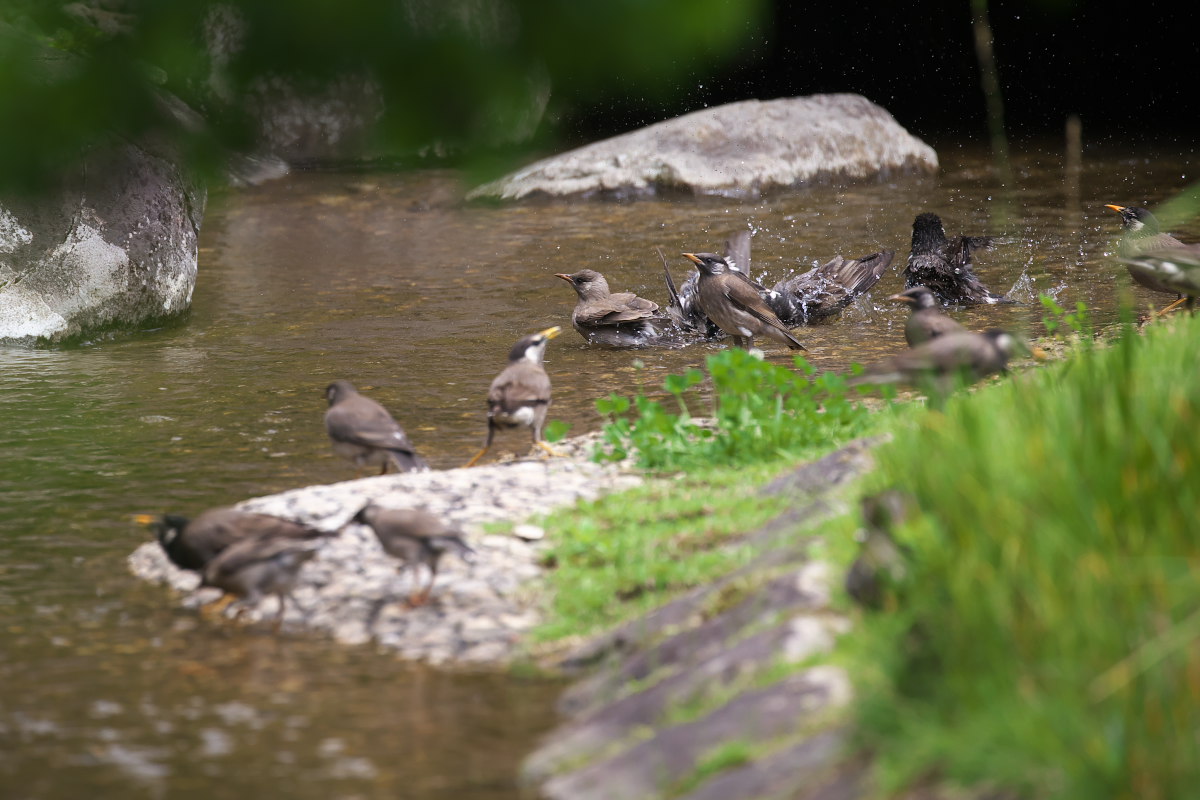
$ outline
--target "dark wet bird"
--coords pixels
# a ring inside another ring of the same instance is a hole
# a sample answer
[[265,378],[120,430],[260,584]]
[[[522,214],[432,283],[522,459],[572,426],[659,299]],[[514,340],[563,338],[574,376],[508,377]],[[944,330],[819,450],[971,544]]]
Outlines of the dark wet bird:
[[[848,259],[838,256],[801,274],[785,278],[769,289],[749,276],[751,234],[742,230],[726,241],[724,258],[726,270],[742,274],[784,325],[790,327],[822,321],[837,315],[859,296],[870,290],[879,280],[894,258],[894,251],[882,251],[855,259]],[[693,273],[677,293],[664,259],[668,290],[672,300],[666,311],[683,330],[704,331],[710,339],[718,335],[720,330],[700,309],[698,299],[698,273]],[[721,264],[715,264],[714,269],[721,269]]]
[[863,374],[851,379],[850,385],[893,383],[926,385],[943,393],[956,385],[972,383],[988,375],[1005,372],[1009,361],[1019,345],[1017,338],[1003,330],[991,329],[981,333],[963,332],[944,335],[868,367]]
[[1166,290],[1179,294],[1182,299],[1164,309],[1159,315],[1170,311],[1183,301],[1189,311],[1194,311],[1197,296],[1200,296],[1200,245],[1182,245],[1177,247],[1158,250],[1120,259],[1128,268],[1130,272],[1139,283],[1152,281],[1163,286]]
[[752,348],[754,336],[766,336],[794,350],[806,349],[790,332],[745,276],[729,270],[723,257],[710,253],[682,254],[695,264],[699,273],[698,286],[698,297],[701,310],[726,333],[733,337],[736,347]]
[[223,591],[226,596],[209,607],[223,609],[231,598],[241,598],[247,607],[255,605],[265,596],[275,594],[279,600],[276,628],[282,623],[286,605],[285,600],[290,597],[301,567],[315,556],[320,546],[320,542],[275,536],[258,536],[240,540],[232,544],[209,562],[203,569],[201,586],[214,587]]
[[1158,219],[1146,208],[1106,204],[1107,207],[1120,213],[1124,234],[1118,243],[1117,253],[1120,261],[1126,265],[1133,280],[1139,285],[1153,291],[1176,295],[1176,301],[1157,313],[1164,314],[1175,308],[1182,302],[1186,293],[1177,290],[1161,280],[1156,269],[1146,266],[1140,266],[1135,262],[1140,256],[1154,254],[1163,250],[1174,250],[1191,247],[1170,234],[1162,231]]
[[[469,563],[476,552],[463,540],[462,532],[427,511],[416,509],[387,509],[368,503],[351,520],[367,526],[373,530],[385,552],[402,561],[411,572],[414,590],[409,599],[410,605],[421,605],[428,601],[437,574],[440,557],[447,552],[454,552]],[[416,591],[421,564],[429,569],[429,580],[423,591]]]
[[972,252],[992,246],[993,237],[971,237],[963,236],[947,239],[941,219],[936,214],[923,212],[914,219],[910,253],[904,273],[906,287],[925,286],[945,304],[989,304],[1014,302],[1007,297],[993,293],[981,282],[972,269]]
[[[670,301],[665,311],[679,330],[707,339],[721,338],[723,331],[701,310],[699,298],[699,272],[692,272],[677,290],[665,257],[659,249],[658,253],[663,263],[666,284]],[[724,263],[713,268],[725,269],[744,276],[749,284],[767,301],[770,297],[770,291],[749,276],[751,232],[747,230],[735,232],[726,240],[724,248]]]
[[882,251],[855,259],[846,259],[838,255],[826,263],[802,274],[782,280],[775,284],[766,300],[781,321],[790,326],[818,322],[837,315],[859,296],[870,290],[879,280],[894,258],[894,251]]
[[924,286],[915,286],[887,299],[907,304],[912,308],[905,325],[905,338],[910,347],[916,347],[940,336],[967,332],[964,327],[944,313],[940,304],[932,292]]
[[864,608],[878,610],[884,606],[886,596],[904,579],[910,554],[908,549],[896,541],[893,535],[895,527],[903,523],[909,515],[912,501],[909,496],[897,490],[892,489],[862,498],[861,509],[864,525],[860,533],[860,551],[846,575],[845,586],[848,595]]
[[523,337],[511,349],[505,369],[492,381],[487,400],[487,431],[484,447],[464,466],[471,467],[487,453],[492,444],[496,431],[502,429],[529,428],[532,434],[533,444],[551,454],[556,454],[541,438],[551,400],[551,382],[542,364],[547,343],[561,332],[561,327],[555,326]]
[[605,277],[597,271],[586,269],[568,275],[560,273],[555,276],[570,283],[579,297],[572,314],[572,325],[588,342],[615,347],[638,347],[657,344],[668,344],[677,338],[677,333],[669,317],[653,302],[629,292],[612,293]]
[[174,514],[165,514],[160,517],[149,515],[135,515],[136,522],[152,526],[159,543],[171,562],[182,569],[199,572],[218,555],[234,543],[249,538],[275,538],[299,541],[311,541],[331,535],[302,524],[273,516],[243,511],[228,506],[205,511],[193,519]]
[[404,430],[381,404],[360,394],[350,382],[338,379],[325,388],[329,406],[325,414],[325,425],[335,453],[352,462],[358,469],[379,466],[381,475],[387,472],[388,465],[392,464],[398,472],[427,469],[427,464],[415,451]]

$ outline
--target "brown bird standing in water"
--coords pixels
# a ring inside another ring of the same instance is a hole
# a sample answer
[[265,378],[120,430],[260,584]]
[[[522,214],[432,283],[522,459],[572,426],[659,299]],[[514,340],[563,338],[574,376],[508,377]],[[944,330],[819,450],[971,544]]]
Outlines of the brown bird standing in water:
[[1106,204],[1107,208],[1117,211],[1121,217],[1124,234],[1118,244],[1118,259],[1126,265],[1131,276],[1136,283],[1153,291],[1176,295],[1176,300],[1153,316],[1161,316],[1178,307],[1185,299],[1185,292],[1180,292],[1161,279],[1157,270],[1138,265],[1137,259],[1141,256],[1157,254],[1161,250],[1175,250],[1194,246],[1185,244],[1170,234],[1162,231],[1158,219],[1147,209],[1139,207],[1124,207],[1113,204]]
[[471,467],[490,450],[496,430],[526,427],[531,430],[534,445],[553,455],[558,455],[542,439],[542,432],[551,401],[551,382],[543,367],[544,351],[549,340],[560,334],[561,328],[556,326],[522,337],[511,349],[506,368],[493,380],[488,394],[487,433],[484,446],[465,466]]
[[682,254],[696,265],[699,273],[698,292],[700,309],[726,333],[733,337],[736,346],[749,349],[755,336],[766,336],[794,350],[806,349],[788,330],[761,296],[748,277],[738,272],[730,271],[724,258],[713,253]]
[[[663,263],[665,278],[670,301],[665,311],[680,331],[697,335],[706,339],[716,339],[723,335],[722,331],[700,308],[698,284],[700,275],[693,271],[677,290],[665,257],[659,249],[658,253]],[[766,301],[771,291],[749,277],[750,263],[751,232],[747,229],[733,233],[726,241],[724,247],[724,267],[731,272],[742,274]]]
[[973,383],[990,374],[1007,371],[1007,363],[1018,347],[1017,338],[1002,330],[991,329],[981,333],[964,332],[944,335],[908,350],[867,368],[865,372],[849,381],[849,385],[892,383],[904,383],[922,385],[931,390],[931,394],[943,396],[958,385]]
[[405,432],[384,407],[375,401],[360,394],[350,382],[338,379],[325,388],[329,406],[325,414],[325,425],[335,453],[352,462],[359,468],[379,466],[381,475],[386,473],[390,462],[398,471],[403,472],[427,469],[427,464],[415,451]]
[[161,547],[171,562],[182,569],[201,572],[207,564],[228,547],[241,540],[251,538],[275,538],[299,541],[313,540],[333,535],[296,522],[268,515],[248,512],[229,507],[206,510],[193,519],[173,514],[165,514],[160,517],[142,514],[134,516],[135,521],[151,526]]
[[[417,509],[385,509],[368,502],[351,520],[366,525],[373,530],[385,552],[401,560],[411,572],[414,590],[409,599],[410,606],[422,605],[428,601],[437,574],[439,558],[447,551],[453,551],[470,564],[475,551],[462,539],[462,533],[429,512]],[[423,564],[428,568],[430,574],[428,583],[423,591],[415,591],[419,577],[419,567]]]
[[943,313],[937,299],[930,290],[923,286],[915,286],[887,299],[911,305],[911,313],[906,321],[905,330],[906,340],[910,347],[916,347],[940,336],[967,332],[963,326]]
[[655,344],[670,344],[672,339],[671,321],[657,304],[628,292],[612,293],[604,275],[588,268],[571,274],[556,274],[557,277],[570,283],[577,293],[578,301],[572,313],[572,325],[588,342],[616,347],[636,347]]

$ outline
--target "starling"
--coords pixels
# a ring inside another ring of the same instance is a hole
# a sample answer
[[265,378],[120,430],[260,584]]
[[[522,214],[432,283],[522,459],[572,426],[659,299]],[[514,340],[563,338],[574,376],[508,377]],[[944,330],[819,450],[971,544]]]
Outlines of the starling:
[[973,272],[971,256],[974,251],[992,247],[993,237],[959,237],[947,239],[942,222],[935,213],[922,213],[916,217],[913,226],[911,250],[904,273],[907,288],[922,285],[931,290],[944,304],[993,304],[1014,302],[1008,298],[991,292]]
[[570,283],[577,293],[578,301],[572,313],[572,325],[588,342],[615,347],[636,347],[677,342],[671,320],[655,303],[628,292],[612,293],[604,276],[596,270],[584,269],[569,275],[560,273],[555,276]]
[[888,298],[893,301],[905,303],[911,306],[911,312],[905,324],[905,338],[910,347],[916,347],[940,336],[967,332],[964,327],[943,313],[937,299],[930,290],[923,286],[916,286]]
[[417,586],[420,565],[425,565],[430,572],[428,584],[422,592],[414,591],[409,599],[410,605],[421,605],[428,601],[437,574],[439,558],[447,551],[453,551],[470,563],[475,552],[462,538],[462,533],[427,511],[412,509],[387,509],[368,503],[351,520],[367,526],[373,530],[385,552],[401,560],[412,573],[413,585]]
[[338,379],[325,388],[329,406],[325,414],[325,425],[335,453],[352,462],[359,468],[379,466],[381,475],[386,473],[389,462],[400,472],[428,469],[427,464],[415,451],[405,432],[384,407],[375,401],[360,394],[350,382]]
[[805,350],[804,346],[789,332],[747,277],[738,272],[730,271],[723,257],[710,253],[682,254],[695,264],[699,273],[698,296],[701,310],[726,333],[733,337],[737,347],[751,348],[755,336],[766,336],[794,350]]
[[492,382],[487,399],[487,432],[484,447],[464,466],[471,467],[489,451],[497,429],[529,428],[532,434],[533,444],[552,454],[553,450],[542,440],[542,432],[551,401],[551,382],[543,367],[544,351],[549,340],[561,333],[561,327],[555,326],[542,331],[522,337],[511,349],[508,359],[508,364]]

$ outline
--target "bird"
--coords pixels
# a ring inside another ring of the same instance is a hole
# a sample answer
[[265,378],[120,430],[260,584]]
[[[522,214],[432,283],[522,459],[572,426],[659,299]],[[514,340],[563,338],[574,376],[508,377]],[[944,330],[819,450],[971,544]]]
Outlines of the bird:
[[892,489],[862,498],[860,507],[865,527],[859,535],[860,551],[847,573],[844,585],[848,595],[865,609],[876,610],[883,608],[886,590],[894,587],[904,579],[911,554],[909,549],[895,540],[893,533],[895,527],[903,523],[909,515],[912,503],[911,497],[900,491]]
[[226,594],[206,608],[210,611],[223,610],[235,598],[241,598],[246,604],[243,608],[257,604],[264,595],[274,594],[280,599],[276,620],[276,629],[281,625],[285,609],[285,599],[290,596],[301,567],[316,555],[321,543],[288,537],[267,535],[242,539],[230,545],[205,565],[201,573],[201,587],[216,587]]
[[919,384],[931,389],[931,394],[943,395],[958,385],[972,383],[991,374],[1007,372],[1007,364],[1019,345],[1016,337],[1001,329],[990,329],[981,333],[965,332],[946,334],[871,366],[848,382],[851,386],[867,384],[896,383]]
[[491,383],[487,399],[487,431],[484,447],[464,466],[471,467],[490,450],[497,429],[530,428],[534,445],[553,455],[558,455],[542,439],[542,432],[551,401],[551,382],[543,366],[544,353],[547,343],[562,331],[558,325],[542,331],[524,336],[515,343],[510,352],[507,365]]
[[[437,574],[439,560],[446,551],[453,551],[470,564],[476,552],[463,540],[462,532],[427,511],[418,509],[387,509],[369,502],[357,512],[351,521],[368,526],[373,530],[385,552],[401,560],[412,573],[414,590],[409,599],[409,605],[421,605],[428,601]],[[419,567],[423,564],[430,570],[429,582],[421,593],[415,590],[419,577]]]
[[911,308],[911,312],[905,323],[905,337],[909,347],[916,347],[940,336],[951,334],[965,333],[967,329],[943,313],[937,299],[927,287],[915,286],[895,295],[889,296],[889,300],[908,304]]
[[[693,271],[677,290],[666,259],[661,250],[657,253],[662,261],[670,301],[665,311],[679,330],[708,340],[720,338],[725,334],[703,311],[700,306],[698,289],[699,273]],[[771,291],[749,277],[751,232],[745,229],[734,233],[726,241],[724,247],[724,266],[730,271],[745,276],[747,280],[766,300]]]
[[670,318],[659,308],[658,304],[628,292],[612,293],[604,275],[588,268],[571,274],[557,273],[557,277],[571,284],[578,296],[578,301],[572,313],[572,325],[587,342],[615,347],[639,347],[648,345],[669,343],[674,329]]
[[1163,309],[1155,316],[1160,316],[1176,308],[1184,299],[1185,292],[1180,292],[1163,282],[1154,269],[1138,266],[1135,262],[1141,256],[1188,246],[1172,235],[1162,231],[1158,219],[1146,208],[1106,204],[1107,207],[1120,213],[1124,233],[1117,247],[1118,260],[1126,265],[1133,280],[1138,284],[1153,291],[1176,295],[1176,301]]
[[684,253],[683,256],[695,264],[698,271],[698,297],[701,310],[726,333],[733,337],[736,347],[752,348],[754,336],[766,336],[794,350],[807,349],[787,329],[745,275],[728,269],[726,261],[720,256],[710,253]]
[[990,248],[994,237],[971,237],[963,236],[947,239],[941,219],[934,213],[921,213],[914,219],[910,253],[904,273],[906,288],[922,285],[928,288],[945,304],[983,304],[1012,303],[1011,299],[991,292],[972,271],[971,255],[975,250]]
[[[1189,311],[1194,311],[1196,299],[1200,292],[1200,245],[1194,244],[1158,250],[1120,259],[1134,277],[1161,284],[1166,290],[1178,293]],[[1177,307],[1180,300],[1159,312],[1160,316]]]
[[855,259],[846,259],[837,254],[829,261],[802,274],[778,281],[765,299],[782,322],[789,326],[808,324],[830,318],[844,309],[858,296],[870,290],[879,280],[894,258],[894,251],[881,251]]
[[144,514],[134,515],[135,522],[150,525],[155,532],[157,540],[170,561],[181,569],[199,572],[219,554],[233,544],[244,539],[271,537],[300,541],[317,539],[333,535],[299,523],[269,515],[249,512],[230,507],[221,507],[204,511],[193,519],[175,514],[165,514],[158,516]]
[[403,429],[381,404],[360,394],[349,381],[337,380],[327,386],[325,393],[329,403],[324,417],[326,429],[335,453],[352,462],[358,468],[380,466],[380,475],[387,473],[388,463],[393,464],[397,471],[404,472],[428,469],[428,465],[416,452]]

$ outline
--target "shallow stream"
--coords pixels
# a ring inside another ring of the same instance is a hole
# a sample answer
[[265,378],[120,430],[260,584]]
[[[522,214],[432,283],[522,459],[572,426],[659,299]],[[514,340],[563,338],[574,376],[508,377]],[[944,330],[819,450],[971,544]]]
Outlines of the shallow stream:
[[[1103,204],[1154,204],[1197,177],[1190,155],[1087,149],[1080,172],[1067,172],[1057,148],[1015,145],[1018,188],[1003,193],[991,178],[986,151],[945,144],[940,178],[840,188],[820,187],[754,202],[690,199],[462,207],[456,175],[438,171],[404,174],[301,173],[269,185],[212,199],[202,236],[199,280],[188,316],[160,329],[104,336],[82,345],[53,349],[0,348],[0,797],[122,797],[455,798],[459,800],[514,798],[517,762],[552,723],[556,683],[502,675],[445,673],[399,663],[391,656],[298,636],[210,623],[177,608],[168,592],[132,579],[123,559],[148,533],[129,521],[131,513],[199,510],[297,486],[352,478],[354,469],[331,454],[322,428],[323,388],[334,378],[347,378],[391,409],[424,455],[437,467],[460,466],[478,446],[484,433],[483,398],[513,341],[526,332],[561,323],[566,329],[547,351],[556,417],[580,432],[598,427],[593,399],[696,366],[720,344],[633,353],[588,347],[568,325],[575,294],[554,273],[596,268],[618,289],[666,302],[656,244],[667,252],[678,280],[689,271],[681,251],[718,250],[728,232],[749,225],[755,230],[753,274],[778,278],[826,259],[896,249],[896,261],[875,291],[832,324],[798,331],[818,369],[846,369],[903,347],[903,312],[883,299],[899,289],[913,216],[926,209],[941,213],[949,233],[1002,234],[1000,246],[977,257],[978,273],[993,290],[1011,291],[1027,304],[973,309],[958,315],[969,328],[1001,326],[1041,335],[1038,292],[1051,291],[1067,306],[1082,299],[1102,324],[1116,320],[1118,294],[1131,285],[1123,269],[1108,260],[1119,218]],[[499,438],[495,452],[526,449],[526,437]],[[768,357],[786,363],[790,356],[768,343]],[[1160,300],[1138,289],[1134,296],[1142,306]],[[1200,225],[1176,232],[1200,241]]]

